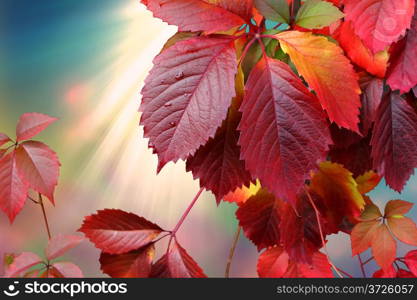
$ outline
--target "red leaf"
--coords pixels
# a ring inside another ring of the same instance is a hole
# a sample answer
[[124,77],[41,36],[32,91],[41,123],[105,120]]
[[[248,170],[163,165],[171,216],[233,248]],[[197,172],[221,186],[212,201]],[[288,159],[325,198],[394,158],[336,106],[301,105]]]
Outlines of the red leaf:
[[24,252],[14,258],[13,263],[9,265],[5,272],[5,273],[4,277],[8,278],[17,277],[22,273],[34,266],[42,262],[41,258],[39,258],[36,254],[29,252]]
[[29,188],[28,183],[19,176],[17,167],[16,162],[15,152],[13,152],[0,159],[0,205],[2,210],[8,215],[10,222],[13,222],[16,215],[20,212],[24,205],[27,197]]
[[417,57],[415,54],[415,50],[417,47],[417,14],[413,20],[411,28],[408,32],[406,37],[393,46],[390,51],[391,54],[390,65],[387,76],[387,84],[394,90],[400,90],[401,93],[405,93],[417,85]]
[[408,213],[410,211],[414,204],[413,203],[401,200],[390,200],[386,205],[385,210],[385,214],[384,214],[387,218],[399,215],[404,215]]
[[375,53],[379,51],[384,50],[394,42],[398,41],[399,38],[404,35],[406,31],[410,26],[411,20],[414,13],[415,0],[345,0],[345,19],[352,22],[356,34],[360,37],[367,47]]
[[96,247],[109,254],[122,254],[139,248],[146,245],[150,242],[163,231],[159,226],[147,220],[132,213],[125,212],[121,210],[112,209],[98,210],[96,214],[92,215],[85,218],[82,227],[78,230],[84,233]]
[[54,118],[44,114],[36,113],[24,113],[20,118],[16,130],[17,141],[28,140],[35,136],[47,128],[49,125],[58,120],[57,118]]
[[63,255],[65,253],[71,249],[77,246],[83,239],[82,237],[71,235],[60,235],[62,234],[55,236],[51,239],[49,240],[48,245],[45,252],[46,252],[46,256],[48,260],[52,260]]
[[368,221],[364,222],[359,222],[353,229],[350,236],[351,238],[352,256],[357,255],[365,251],[372,245],[372,241],[376,231],[380,223],[379,221]]
[[28,141],[19,145],[16,151],[16,164],[20,175],[27,180],[31,188],[46,196],[54,203],[54,191],[58,182],[60,162],[55,152],[51,150],[48,146],[40,142],[34,141]]
[[374,123],[376,119],[377,111],[382,99],[383,91],[383,80],[376,78],[374,78],[369,81],[363,86],[363,93],[361,97],[362,104],[361,113],[361,128],[362,134],[366,136]]
[[236,55],[233,42],[230,38],[216,37],[218,38],[198,37],[176,43],[154,59],[155,65],[146,80],[142,93],[143,97],[140,110],[142,111],[141,123],[144,127],[144,135],[150,139],[149,145],[159,157],[158,171],[169,161],[176,161],[180,159],[186,159],[190,154],[194,154],[198,147],[206,143],[209,138],[214,136],[217,129],[225,118],[232,99],[235,95],[235,76],[237,68]]
[[388,217],[387,222],[389,227],[394,236],[404,243],[411,245],[417,246],[417,227],[413,221],[409,218],[402,216],[396,216],[392,217]]
[[412,273],[408,271],[403,269],[399,269],[397,272],[397,276],[395,277],[400,278],[415,278],[416,276]]
[[416,276],[417,276],[417,250],[413,250],[408,252],[405,257],[405,261],[410,271]]
[[219,5],[219,6],[224,8],[231,12],[244,18],[245,20],[250,21],[252,14],[253,4],[253,0],[206,0],[207,2]]
[[389,96],[384,97],[377,114],[374,130],[371,142],[373,162],[374,167],[382,177],[384,176],[388,185],[397,191],[401,191],[409,178],[414,172],[414,168],[417,167],[417,115],[414,109],[403,98],[393,93]]
[[299,264],[299,269],[304,278],[332,278],[334,277],[333,273],[331,269],[331,266],[326,256],[327,255],[325,255],[319,252],[315,252],[312,258],[312,263],[311,265],[303,264]]
[[257,267],[257,271],[260,278],[281,278],[285,273],[288,267],[288,263],[289,259],[288,255],[283,248],[279,247],[273,247],[263,252],[259,257]]
[[328,146],[331,142],[326,120],[317,100],[307,89],[300,80],[287,65],[282,62],[268,58],[264,58],[255,66],[250,75],[246,85],[247,92],[241,107],[242,119],[238,129],[242,132],[238,143],[242,146],[241,152],[247,167],[253,176],[259,178],[262,184],[278,197],[294,202],[297,193],[309,176],[309,172],[316,167],[316,162],[325,158]]
[[388,227],[384,224],[380,224],[374,233],[374,236],[372,240],[372,253],[375,260],[378,264],[383,270],[388,270],[392,265],[396,257],[396,243],[394,239],[389,232]]
[[219,31],[225,31],[245,24],[245,20],[241,17],[222,7],[209,3],[211,1],[195,0],[172,0],[168,1],[164,0],[141,0],[142,3],[146,5],[149,10],[152,11],[154,16],[159,18],[171,25],[177,25],[180,31],[206,31],[209,33],[213,33]]
[[152,270],[151,277],[166,278],[203,278],[207,277],[203,271],[193,259],[187,254],[186,250],[179,245],[176,241],[173,241],[167,254],[162,257],[153,267]]
[[342,49],[335,44],[329,41],[326,37],[313,35],[309,32],[286,31],[276,35],[284,52],[288,54],[301,76],[303,76],[309,85],[316,93],[322,107],[326,110],[331,122],[335,122],[338,126],[358,132],[359,114],[360,102],[359,98],[360,90],[358,83],[358,77],[349,61],[344,55]]
[[194,179],[200,178],[200,186],[212,191],[216,197],[218,205],[225,195],[237,188],[244,186],[249,186],[251,179],[251,174],[245,168],[245,163],[240,158],[240,148],[237,144],[239,134],[237,127],[240,120],[240,113],[233,108],[230,108],[228,117],[224,122],[222,126],[217,132],[214,138],[209,140],[205,145],[200,147],[195,154],[187,160],[187,171],[192,171]]
[[52,263],[53,270],[54,268],[53,272],[55,273],[54,278],[83,278],[84,276],[80,268],[76,265],[72,263],[68,262],[58,262],[53,264]]
[[397,277],[397,274],[395,269],[392,265],[386,270],[381,269],[377,271],[373,274],[373,278],[393,278]]
[[367,71],[372,74],[382,78],[384,77],[386,72],[389,55],[386,51],[380,52],[374,55],[363,43],[359,37],[355,33],[352,27],[351,22],[344,22],[341,26],[336,38],[349,57],[353,62]]
[[276,199],[274,195],[271,194],[264,189],[261,189],[257,194],[246,201],[236,212],[236,216],[245,234],[257,247],[258,251],[269,246],[279,245],[280,241],[279,226],[280,218],[279,207],[282,205],[280,200]]
[[7,143],[11,141],[11,139],[6,135],[2,133],[0,133],[0,147]]
[[108,275],[113,278],[145,278],[149,277],[151,270],[151,264],[153,259],[155,255],[155,249],[154,244],[150,244],[139,249],[131,251],[127,253],[121,254],[108,254],[104,252],[101,253],[100,258],[101,270]]

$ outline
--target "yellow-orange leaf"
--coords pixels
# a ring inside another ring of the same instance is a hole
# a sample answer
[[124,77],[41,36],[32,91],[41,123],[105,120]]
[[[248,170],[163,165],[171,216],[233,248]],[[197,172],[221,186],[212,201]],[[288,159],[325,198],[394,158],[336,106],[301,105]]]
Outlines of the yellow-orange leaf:
[[276,35],[284,52],[288,54],[299,72],[304,78],[312,89],[316,92],[322,106],[327,112],[330,120],[342,127],[358,132],[359,113],[360,103],[359,94],[361,93],[358,81],[358,77],[348,59],[344,56],[343,51],[340,47],[333,43],[323,36],[316,36],[309,32],[287,31]]
[[357,177],[356,181],[358,185],[358,189],[361,194],[365,194],[373,190],[379,183],[381,179],[381,178],[378,174],[373,171],[369,171],[364,174]]

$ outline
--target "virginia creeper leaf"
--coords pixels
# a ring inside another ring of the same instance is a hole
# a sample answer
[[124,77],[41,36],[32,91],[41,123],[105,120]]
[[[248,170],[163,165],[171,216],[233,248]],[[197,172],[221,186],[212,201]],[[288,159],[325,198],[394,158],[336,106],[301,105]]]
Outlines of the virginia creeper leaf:
[[386,218],[393,217],[400,215],[402,216],[406,214],[410,211],[414,204],[413,203],[401,200],[391,200],[386,204],[385,209],[385,213],[384,215]]
[[176,161],[180,159],[186,159],[190,154],[194,154],[198,147],[206,143],[209,138],[214,136],[217,129],[225,118],[232,99],[235,95],[234,83],[237,68],[236,55],[233,42],[230,38],[222,37],[197,37],[176,43],[154,59],[154,66],[146,80],[142,93],[143,97],[140,109],[143,113],[141,117],[141,123],[144,127],[144,135],[150,139],[149,145],[159,157],[158,171],[169,161]]
[[282,247],[276,246],[277,247],[270,248],[263,252],[259,257],[257,267],[257,271],[260,278],[281,278],[285,273],[288,267],[288,263],[289,259],[288,255]]
[[304,78],[312,89],[316,92],[322,106],[327,111],[330,121],[334,122],[340,126],[358,132],[360,100],[359,99],[360,89],[357,81],[358,79],[349,61],[343,54],[343,50],[339,47],[322,36],[315,36],[310,32],[288,31],[276,35],[284,52],[288,54],[299,72]]
[[252,14],[253,4],[253,0],[207,0],[207,2],[214,4],[216,4],[223,8],[224,8],[233,13],[240,16],[245,19],[245,20],[250,21]]
[[57,119],[44,114],[36,113],[26,113],[21,116],[17,125],[16,131],[17,141],[21,141],[25,140],[30,139],[38,134],[47,128],[51,124],[57,120]]
[[54,202],[54,191],[58,182],[60,163],[58,158],[55,152],[51,150],[48,146],[40,142],[34,141],[27,141],[20,144],[16,151],[16,165],[22,178],[25,178],[31,188],[48,197],[53,204]]
[[375,278],[395,278],[397,274],[395,269],[392,265],[385,270],[383,269],[381,269],[375,272],[372,277]]
[[82,227],[78,230],[84,233],[96,247],[109,254],[122,254],[139,248],[146,245],[150,242],[163,231],[159,226],[147,220],[132,213],[125,212],[121,210],[111,209],[105,209],[85,218]]
[[381,177],[373,171],[369,171],[359,176],[354,180],[357,182],[358,186],[358,191],[363,195],[368,193],[374,189],[379,183],[381,179]]
[[415,278],[415,275],[412,273],[408,271],[403,269],[399,269],[397,272],[396,277],[399,278]]
[[10,222],[13,222],[16,216],[21,210],[25,203],[28,193],[29,186],[27,182],[20,177],[16,164],[16,157],[15,152],[12,152],[0,159],[0,205],[2,210],[6,213],[9,218]]
[[403,98],[393,92],[391,95],[385,96],[378,110],[374,127],[374,130],[371,142],[372,150],[373,165],[380,175],[384,176],[388,185],[396,191],[401,191],[409,178],[414,172],[414,168],[417,167],[417,115],[414,109]]
[[45,252],[46,252],[46,256],[48,260],[52,260],[61,256],[68,251],[73,248],[77,246],[83,239],[82,237],[73,235],[64,235],[60,234],[53,237],[53,238],[49,240],[48,245]]
[[297,14],[296,19],[296,25],[306,28],[311,29],[320,29],[324,27],[328,26],[340,19],[345,15],[335,6],[328,2],[320,0],[307,0],[300,8]]
[[372,74],[381,78],[385,76],[389,58],[388,51],[384,50],[374,54],[364,45],[362,41],[355,33],[352,26],[351,22],[346,21],[342,24],[335,38],[339,41],[341,47],[344,49],[348,56],[354,63],[363,68],[368,72]]
[[365,221],[374,221],[382,217],[381,211],[380,210],[376,205],[372,203],[368,203],[365,208],[360,217],[360,220]]
[[214,4],[208,3],[211,1],[195,0],[141,0],[153,14],[154,16],[159,18],[171,25],[177,25],[180,31],[206,31],[209,33],[213,33],[219,31],[224,31],[245,24],[245,20],[241,17],[222,7]]
[[52,265],[55,274],[54,278],[82,278],[84,277],[83,273],[80,268],[76,265],[70,262],[57,262],[53,264]]
[[405,34],[406,29],[410,28],[411,20],[414,13],[415,0],[345,0],[345,19],[352,22],[356,34],[360,37],[367,47],[375,53],[384,50],[394,42],[398,41],[399,38]]
[[203,271],[193,259],[188,254],[185,249],[180,246],[177,241],[173,241],[169,249],[168,253],[161,257],[161,259],[153,266],[152,270],[151,277],[166,278],[203,278],[207,277]]
[[240,205],[244,203],[253,196],[256,195],[261,188],[259,181],[257,181],[256,184],[252,183],[250,183],[249,187],[244,186],[240,188],[238,188],[234,191],[230,192],[224,197],[224,201],[230,202],[231,203],[235,203],[238,205]]
[[385,270],[389,269],[392,265],[396,257],[396,243],[394,239],[391,235],[388,228],[385,224],[380,224],[374,233],[374,236],[372,240],[372,253],[375,260],[382,269]]
[[239,208],[236,212],[236,216],[245,234],[257,247],[258,251],[269,246],[279,245],[280,241],[279,227],[280,217],[279,208],[281,204],[280,200],[275,198],[275,196],[264,189],[261,189],[257,194],[249,199],[243,204]]
[[103,252],[101,253],[100,258],[101,270],[108,275],[113,278],[145,278],[149,277],[151,270],[151,264],[155,255],[155,249],[154,244],[150,244],[137,250],[133,250],[127,253],[121,254],[110,254]]
[[405,93],[417,85],[417,72],[415,71],[417,68],[417,57],[415,53],[417,46],[417,15],[415,15],[410,29],[405,38],[401,40],[390,49],[391,57],[387,77],[387,82],[392,90],[400,90],[401,93]]
[[327,258],[324,254],[320,252],[316,252],[313,256],[312,259],[312,263],[311,265],[303,264],[299,264],[299,268],[300,272],[304,278],[332,278],[334,277],[331,269],[331,266]]
[[392,216],[387,219],[388,226],[394,236],[404,243],[411,245],[417,246],[417,227],[413,221],[413,220],[407,217],[401,216]]
[[281,23],[289,24],[290,16],[290,8],[287,0],[254,0],[255,6],[262,15],[267,19]]
[[41,258],[37,255],[33,253],[29,252],[24,252],[14,257],[14,258],[13,262],[7,267],[4,277],[8,278],[17,277],[22,273],[34,266],[42,262]]
[[316,167],[316,162],[325,158],[328,146],[331,142],[326,120],[316,99],[287,65],[282,62],[268,58],[263,58],[252,71],[246,84],[246,94],[240,110],[242,111],[242,118],[239,128],[241,135],[239,141],[241,148],[241,155],[253,177],[259,178],[262,184],[278,197],[293,202],[299,190],[309,176],[309,172]]
[[416,276],[417,276],[417,250],[412,250],[407,253],[405,257],[405,261],[410,271]]
[[383,93],[383,81],[377,78],[373,78],[368,82],[364,84],[363,89],[363,93],[361,97],[362,106],[361,109],[361,122],[360,126],[361,128],[361,132],[366,136],[369,132],[373,125],[375,121],[378,109],[382,99]]
[[0,147],[7,143],[11,141],[9,137],[6,135],[2,133],[0,133]]
[[380,223],[381,222],[374,220],[376,221],[371,221],[359,222],[353,229],[351,233],[351,238],[352,256],[357,255],[367,250],[372,245],[372,241],[376,231]]

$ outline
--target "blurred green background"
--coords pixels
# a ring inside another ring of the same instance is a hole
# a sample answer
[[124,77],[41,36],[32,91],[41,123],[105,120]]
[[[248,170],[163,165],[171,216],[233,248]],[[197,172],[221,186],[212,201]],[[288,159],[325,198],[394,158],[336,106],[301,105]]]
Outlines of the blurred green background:
[[[177,29],[156,19],[136,0],[44,0],[40,1],[16,0],[0,0],[0,131],[12,135],[19,115],[26,112],[39,112],[49,114],[61,119],[38,137],[57,152],[62,163],[60,183],[56,195],[56,206],[46,205],[53,233],[74,233],[81,225],[83,217],[103,208],[118,208],[137,213],[169,229],[173,227],[198,189],[198,183],[185,170],[184,163],[170,164],[156,177],[157,160],[147,148],[147,141],[142,138],[142,129],[138,127],[139,115],[137,111],[140,101],[139,91],[156,55],[166,40]],[[237,224],[234,217],[235,205],[223,203],[217,208],[212,195],[206,192],[193,210],[179,233],[179,240],[210,276],[223,276],[228,253]],[[36,251],[41,254],[47,240],[39,207],[29,201],[12,226],[4,215],[0,213],[0,255],[9,252]],[[238,246],[231,276],[256,277],[257,250],[243,237]],[[345,235],[330,237],[329,252],[336,265],[359,276],[356,260],[351,259],[349,238]],[[80,265],[86,276],[103,276],[99,269],[98,259],[99,251],[86,241],[80,247],[71,251],[66,258]],[[382,183],[371,196],[381,207],[390,199],[399,198],[413,202],[417,193],[416,180],[413,176],[401,196],[393,192]],[[370,272],[376,266],[369,266]],[[402,246],[400,253],[407,248]]]

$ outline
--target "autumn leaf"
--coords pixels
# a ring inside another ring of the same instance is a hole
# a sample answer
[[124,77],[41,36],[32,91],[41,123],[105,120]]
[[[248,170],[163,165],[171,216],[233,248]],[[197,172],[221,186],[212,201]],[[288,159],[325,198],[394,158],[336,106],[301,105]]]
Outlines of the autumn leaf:
[[151,270],[151,266],[153,259],[155,255],[155,249],[154,244],[150,244],[140,248],[126,253],[120,254],[110,254],[102,252],[99,259],[101,266],[101,270],[108,275],[113,278],[145,278],[149,277]]
[[405,93],[409,91],[417,85],[417,72],[415,71],[417,68],[417,57],[415,54],[415,50],[417,47],[417,13],[413,19],[411,27],[406,36],[392,47],[390,50],[391,55],[390,64],[387,75],[387,83],[391,88],[393,90],[398,90],[402,93]]
[[417,246],[417,227],[415,223],[410,218],[403,216],[395,215],[387,218],[387,223],[391,232],[392,232],[395,237],[404,243],[411,245]]
[[413,206],[414,205],[413,203],[396,199],[398,200],[391,200],[386,204],[385,209],[384,216],[387,218],[399,216],[403,216],[409,212]]
[[417,167],[417,115],[415,110],[408,104],[406,100],[394,93],[384,97],[377,113],[371,142],[372,150],[373,165],[380,175],[384,176],[388,185],[396,191],[401,191],[409,178],[414,172],[414,168]]
[[17,142],[30,139],[32,138],[44,130],[50,125],[58,119],[44,114],[36,113],[24,113],[20,118],[16,130]]
[[355,180],[358,186],[357,187],[359,192],[363,195],[367,194],[368,193],[374,189],[379,183],[381,179],[381,178],[378,174],[373,171],[368,171],[362,175],[358,176]]
[[309,172],[316,167],[316,161],[324,159],[330,143],[331,143],[326,120],[314,95],[309,92],[299,79],[285,63],[265,57],[253,69],[246,84],[246,94],[241,107],[242,119],[239,128],[241,132],[239,143],[241,147],[241,157],[245,160],[246,166],[254,178],[259,178],[261,183],[278,197],[293,202],[299,190],[309,176]]
[[287,0],[254,0],[255,6],[262,15],[266,18],[273,21],[289,24],[290,22],[290,8]]
[[343,50],[339,47],[322,36],[314,36],[310,32],[286,31],[276,35],[284,52],[288,54],[300,74],[317,94],[319,100],[323,108],[327,111],[330,121],[334,122],[340,126],[358,132],[359,114],[360,102],[359,98],[360,90],[357,76],[352,67],[349,61],[343,54]]
[[163,231],[159,226],[147,220],[132,213],[125,212],[121,210],[111,209],[105,209],[85,218],[82,227],[78,230],[84,233],[96,247],[109,254],[122,254],[139,248],[148,244]]
[[307,0],[300,8],[296,16],[296,25],[306,28],[311,29],[320,29],[324,27],[328,26],[340,19],[344,17],[344,14],[335,6],[328,2],[320,0]]
[[375,220],[372,221],[359,222],[353,229],[350,236],[351,240],[352,256],[357,255],[367,250],[372,245],[372,241],[376,231],[380,223],[380,222]]
[[239,207],[239,208],[236,212],[236,216],[239,221],[239,225],[242,227],[245,234],[257,247],[258,251],[269,246],[273,246],[280,243],[279,225],[280,219],[280,210],[281,201],[275,198],[276,197],[264,189],[261,189],[256,195],[252,197]]
[[417,276],[417,250],[411,250],[413,251],[409,251],[405,256],[405,262],[410,271],[416,276]]
[[232,28],[241,26],[247,22],[240,16],[226,9],[221,6],[210,3],[210,1],[196,0],[172,0],[168,1],[162,0],[141,0],[153,14],[154,16],[159,18],[171,25],[177,25],[180,31],[207,31],[207,33],[213,33],[219,31],[225,31]]
[[304,263],[299,264],[299,270],[302,275],[302,277],[307,278],[332,278],[334,277],[333,273],[331,269],[331,266],[327,258],[327,256],[320,252],[317,252],[313,254],[312,259],[312,263],[311,265],[303,264]]
[[186,158],[191,155],[210,138],[214,136],[218,128],[226,117],[228,109],[232,99],[235,95],[234,83],[237,68],[236,55],[233,42],[230,38],[224,37],[211,38],[205,37],[197,37],[176,43],[154,59],[154,66],[145,82],[142,92],[143,97],[140,109],[143,113],[141,117],[141,123],[144,127],[144,135],[150,139],[149,145],[159,157],[158,171],[168,162]]
[[394,267],[392,265],[385,270],[383,269],[381,269],[375,272],[372,277],[375,278],[395,278],[397,275],[397,273]]
[[355,32],[367,46],[374,53],[384,50],[394,42],[398,41],[399,38],[404,35],[406,31],[410,26],[411,20],[414,13],[415,0],[345,0],[345,19],[352,22]]
[[260,278],[280,278],[284,275],[287,270],[289,262],[289,258],[288,255],[282,247],[277,246],[268,249],[262,253],[259,257],[257,267],[257,271]]
[[6,214],[8,216],[11,223],[13,222],[16,216],[22,209],[25,203],[26,199],[28,195],[29,186],[26,180],[22,179],[19,174],[16,163],[16,156],[14,152],[12,152],[0,159],[0,204],[1,208]]
[[68,251],[73,248],[77,246],[83,239],[82,237],[73,235],[64,235],[60,234],[53,237],[53,238],[49,240],[48,245],[45,251],[48,260],[52,260],[61,256]]
[[253,196],[257,194],[261,187],[259,180],[255,183],[256,184],[252,183],[248,187],[244,186],[240,188],[235,189],[234,191],[230,192],[224,197],[224,201],[232,203],[236,203],[237,205],[241,205],[244,203]]
[[207,277],[203,271],[193,259],[191,256],[190,257],[184,248],[183,248],[174,240],[171,245],[168,251],[152,268],[151,277],[166,278],[203,278]]
[[29,252],[24,252],[14,257],[13,262],[9,265],[5,271],[5,273],[4,277],[6,278],[10,278],[17,277],[22,273],[26,271],[32,267],[42,262],[41,258],[39,258],[36,254]]
[[53,273],[54,273],[53,277],[56,278],[82,278],[84,277],[83,273],[80,268],[76,265],[70,262],[57,262],[52,264]]
[[11,141],[11,139],[6,135],[2,133],[0,133],[0,147],[7,143]]
[[355,33],[350,22],[347,21],[342,24],[335,37],[339,41],[340,45],[347,54],[350,59],[356,64],[370,73],[381,78],[384,77],[387,69],[389,56],[387,50],[381,51],[375,54],[374,54],[364,45],[362,41]]
[[363,83],[362,87],[363,91],[361,98],[362,105],[360,117],[361,121],[360,125],[362,134],[367,136],[371,129],[376,119],[378,109],[382,99],[384,87],[382,79],[377,78],[373,78],[368,81]]
[[24,178],[29,184],[29,186],[38,192],[48,197],[53,204],[54,202],[54,191],[58,182],[60,162],[55,152],[51,150],[48,146],[40,142],[34,141],[27,141],[19,145],[16,151],[16,165],[22,178]]
[[205,0],[210,3],[215,4],[235,14],[240,16],[246,20],[249,21],[251,20],[253,7],[253,0]]
[[338,228],[338,224],[339,226],[345,218],[352,220],[359,215],[365,204],[363,197],[358,189],[358,185],[349,171],[345,169],[342,165],[326,161],[321,163],[319,166],[319,170],[312,176],[310,187],[311,191],[312,191],[319,196],[327,209],[325,216],[328,223],[333,224]]
[[394,239],[391,235],[388,228],[386,224],[380,224],[375,230],[374,235],[372,241],[372,253],[375,260],[382,269],[385,270],[389,269],[392,265],[396,257],[396,243]]

